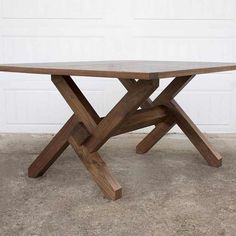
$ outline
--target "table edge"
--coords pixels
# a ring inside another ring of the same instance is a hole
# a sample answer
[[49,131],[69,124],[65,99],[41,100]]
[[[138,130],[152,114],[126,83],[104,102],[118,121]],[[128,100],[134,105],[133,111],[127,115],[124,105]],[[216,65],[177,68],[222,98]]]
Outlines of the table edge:
[[37,74],[60,75],[82,76],[91,77],[106,77],[110,78],[133,79],[138,79],[147,80],[162,79],[174,77],[178,77],[190,75],[204,74],[209,73],[214,73],[226,71],[231,71],[236,70],[236,65],[230,65],[218,67],[211,67],[201,68],[182,70],[169,71],[157,72],[141,72],[109,71],[87,70],[70,69],[50,68],[43,68],[37,67],[39,68],[20,67],[14,66],[0,65],[0,72],[26,73],[33,74]]

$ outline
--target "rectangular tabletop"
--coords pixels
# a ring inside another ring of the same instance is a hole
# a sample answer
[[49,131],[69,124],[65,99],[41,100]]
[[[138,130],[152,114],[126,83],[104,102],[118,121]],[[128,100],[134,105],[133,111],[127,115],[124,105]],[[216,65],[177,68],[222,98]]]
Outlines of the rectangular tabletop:
[[119,78],[142,79],[148,80],[151,79],[165,78],[198,74],[217,72],[225,71],[236,70],[236,63],[201,62],[167,61],[85,61],[83,62],[66,62],[44,63],[9,64],[0,65],[0,71],[16,72],[31,73],[42,74],[65,75],[86,76]]

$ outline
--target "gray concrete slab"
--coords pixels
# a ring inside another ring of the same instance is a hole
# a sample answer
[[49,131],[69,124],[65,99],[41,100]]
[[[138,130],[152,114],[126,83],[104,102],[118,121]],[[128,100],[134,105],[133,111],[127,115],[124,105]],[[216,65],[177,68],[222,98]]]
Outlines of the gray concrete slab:
[[161,235],[214,235],[236,235],[236,135],[210,135],[210,141],[224,157],[222,167],[218,169],[209,167],[199,153],[183,135],[169,135],[164,138],[147,154],[141,155],[135,153],[135,147],[144,135],[136,134],[119,136],[112,139],[99,151],[123,188],[123,198],[114,202],[105,198],[71,148],[68,148],[65,152],[49,170],[44,176],[37,179],[31,179],[27,177],[27,168],[53,136],[45,135],[1,134],[0,139],[0,235],[113,235]]

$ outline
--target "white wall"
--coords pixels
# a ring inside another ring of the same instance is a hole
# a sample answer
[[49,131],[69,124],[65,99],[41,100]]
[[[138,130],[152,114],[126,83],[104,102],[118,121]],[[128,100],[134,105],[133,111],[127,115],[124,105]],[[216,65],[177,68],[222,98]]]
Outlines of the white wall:
[[[207,61],[236,61],[236,4],[235,0],[129,0],[33,0],[0,0],[1,5],[0,38],[0,63],[59,61],[98,60],[119,59],[176,60]],[[69,108],[51,83],[49,76],[40,75],[0,73],[0,132],[56,132],[72,113]],[[177,98],[183,107],[204,132],[236,132],[236,73],[228,72],[196,77]],[[111,79],[104,79],[94,80],[90,78],[75,78],[82,89],[101,115],[105,114],[122,95],[125,91],[118,82]],[[161,81],[161,88],[163,88],[167,81]]]

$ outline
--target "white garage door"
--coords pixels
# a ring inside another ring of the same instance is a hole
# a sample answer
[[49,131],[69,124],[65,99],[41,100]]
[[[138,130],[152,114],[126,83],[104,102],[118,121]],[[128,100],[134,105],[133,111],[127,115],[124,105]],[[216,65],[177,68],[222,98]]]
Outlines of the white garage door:
[[[66,61],[124,59],[174,60],[236,62],[236,5],[235,0],[178,0],[122,0],[118,1],[108,0],[0,0],[1,12],[0,39],[0,63]],[[71,111],[50,82],[50,77],[37,75],[0,73],[0,132],[56,132],[70,115]],[[236,132],[236,72],[227,72],[196,77],[178,97],[179,101],[192,118],[199,126],[201,130],[209,132]],[[101,115],[105,114],[122,95],[125,91],[118,82],[111,79],[100,79],[95,82],[90,78],[76,78],[85,94]],[[161,88],[165,86],[167,81],[162,81]]]

